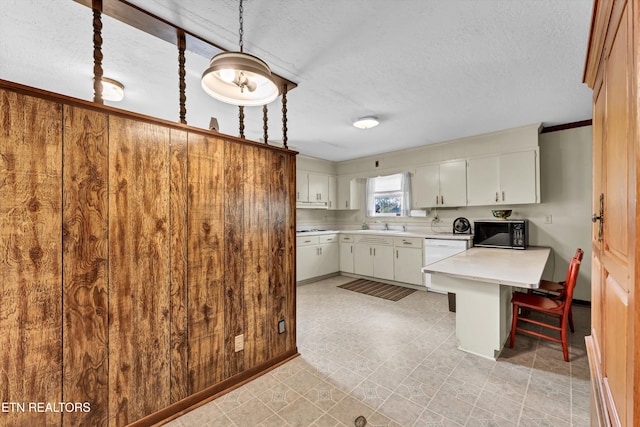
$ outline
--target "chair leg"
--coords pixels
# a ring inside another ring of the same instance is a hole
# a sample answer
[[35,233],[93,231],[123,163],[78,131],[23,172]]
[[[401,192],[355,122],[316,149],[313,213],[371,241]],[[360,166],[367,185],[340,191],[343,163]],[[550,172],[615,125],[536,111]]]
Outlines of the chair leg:
[[572,307],[570,304],[569,309],[568,317],[570,329],[573,334],[575,331],[572,315]]
[[563,321],[561,327],[561,341],[564,359],[567,362],[569,362],[568,349],[567,328],[567,322]]
[[519,306],[517,304],[513,304],[513,313],[511,330],[510,339],[510,348],[513,348],[515,340],[515,336],[516,332],[518,317]]

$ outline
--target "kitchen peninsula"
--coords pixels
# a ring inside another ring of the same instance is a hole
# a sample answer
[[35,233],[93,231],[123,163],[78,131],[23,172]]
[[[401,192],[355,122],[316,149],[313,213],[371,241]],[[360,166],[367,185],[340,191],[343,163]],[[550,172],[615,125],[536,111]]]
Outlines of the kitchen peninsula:
[[550,254],[550,248],[542,247],[530,247],[525,250],[518,250],[487,248],[472,248],[464,252],[423,267],[421,272],[432,274],[433,287],[456,294],[456,332],[460,349],[477,355],[496,360],[501,352],[511,327],[511,295],[514,288],[537,288]]

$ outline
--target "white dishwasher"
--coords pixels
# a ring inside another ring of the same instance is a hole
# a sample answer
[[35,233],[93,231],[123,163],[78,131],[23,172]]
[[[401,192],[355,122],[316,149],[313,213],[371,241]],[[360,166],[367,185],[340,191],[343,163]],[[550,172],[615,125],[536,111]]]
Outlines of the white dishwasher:
[[[448,239],[426,238],[424,244],[424,257],[425,265],[428,265],[464,251],[468,249],[469,241],[465,239]],[[429,292],[430,291],[446,294],[448,292],[432,288],[431,281],[431,274],[425,274],[425,284]]]

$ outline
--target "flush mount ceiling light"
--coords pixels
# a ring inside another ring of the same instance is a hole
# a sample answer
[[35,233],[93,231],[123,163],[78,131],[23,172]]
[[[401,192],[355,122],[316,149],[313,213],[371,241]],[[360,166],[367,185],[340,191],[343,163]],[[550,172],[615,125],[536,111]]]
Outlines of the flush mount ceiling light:
[[116,102],[122,101],[124,97],[124,85],[118,81],[108,78],[101,78],[102,84],[102,99],[104,100]]
[[376,117],[372,116],[366,116],[368,117],[363,117],[358,119],[353,122],[353,126],[360,129],[367,129],[372,128],[378,125],[379,123],[378,119]]
[[243,0],[239,1],[239,20],[240,24],[239,37],[240,52],[224,52],[212,57],[208,68],[204,71],[201,81],[202,89],[212,97],[226,103],[242,106],[258,106],[267,104],[275,100],[280,93],[277,86],[272,78],[269,66],[261,59],[243,52]]

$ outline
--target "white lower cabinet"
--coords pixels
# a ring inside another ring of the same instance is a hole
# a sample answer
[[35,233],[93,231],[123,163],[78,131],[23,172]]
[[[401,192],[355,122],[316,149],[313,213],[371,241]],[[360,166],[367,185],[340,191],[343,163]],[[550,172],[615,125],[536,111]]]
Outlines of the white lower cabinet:
[[348,235],[340,234],[339,237],[340,257],[339,260],[340,271],[348,273],[354,273],[354,247],[355,247],[353,235]]
[[331,235],[307,236],[297,237],[296,246],[297,251],[296,262],[296,281],[301,281],[315,277],[334,273],[339,270],[339,248],[337,235],[333,234]]
[[356,274],[379,278],[390,280],[394,280],[393,238],[389,238],[378,236],[359,236],[356,240],[354,262],[354,273]]
[[339,247],[337,235],[331,235],[329,236],[320,236],[318,271],[317,277],[338,272],[339,270]]
[[413,238],[395,237],[394,242],[394,263],[395,281],[418,285],[423,285],[423,273],[420,271],[423,266],[423,251],[422,244],[424,239],[420,238]]

